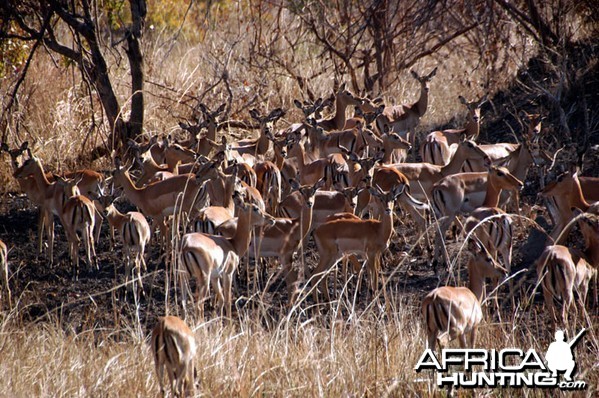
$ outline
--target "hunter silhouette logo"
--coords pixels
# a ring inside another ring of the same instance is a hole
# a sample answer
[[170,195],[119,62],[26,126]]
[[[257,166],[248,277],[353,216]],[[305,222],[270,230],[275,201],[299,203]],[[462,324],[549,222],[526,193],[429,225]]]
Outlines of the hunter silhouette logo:
[[565,377],[567,381],[572,381],[572,375],[576,365],[573,354],[572,349],[578,342],[580,338],[587,330],[583,328],[578,334],[577,336],[567,343],[565,341],[564,332],[558,329],[555,333],[555,342],[551,343],[545,356],[548,369],[551,370],[553,377],[557,377],[558,371],[565,371]]
[[[436,370],[436,381],[438,386],[471,388],[508,387],[530,387],[553,388],[557,387],[563,390],[580,390],[586,388],[586,382],[572,379],[576,366],[573,349],[587,330],[583,328],[573,339],[567,342],[563,331],[558,329],[555,333],[555,341],[550,344],[545,355],[545,362],[533,348],[525,352],[521,349],[509,348],[500,350],[474,349],[443,349],[439,358],[431,349],[427,348],[420,358],[415,368],[417,372],[428,369]],[[564,380],[560,380],[559,373],[564,373]]]

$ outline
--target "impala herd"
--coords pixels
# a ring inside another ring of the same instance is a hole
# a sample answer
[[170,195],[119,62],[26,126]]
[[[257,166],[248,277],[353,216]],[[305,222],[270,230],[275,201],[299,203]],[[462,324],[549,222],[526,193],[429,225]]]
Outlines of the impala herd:
[[[543,149],[539,115],[527,115],[520,143],[477,144],[483,100],[470,102],[459,96],[468,113],[465,128],[428,133],[417,152],[414,130],[428,107],[428,84],[437,69],[422,77],[413,72],[421,87],[420,99],[414,104],[386,107],[378,101],[358,97],[342,86],[334,95],[335,116],[323,119],[321,113],[327,101],[293,102],[303,112],[304,120],[278,132],[273,125],[286,114],[280,107],[263,117],[256,109],[249,111],[259,130],[258,138],[232,142],[226,137],[216,138],[225,105],[214,111],[200,105],[202,121],[197,124],[179,123],[190,138],[176,142],[170,137],[145,143],[130,142],[123,159],[116,157],[110,178],[91,170],[76,171],[62,177],[46,173],[39,158],[35,157],[26,142],[14,150],[2,143],[2,150],[10,155],[16,181],[40,211],[38,223],[38,252],[42,254],[44,234],[48,240],[46,258],[50,268],[54,263],[54,215],[66,231],[74,279],[79,277],[79,245],[83,244],[87,268],[98,267],[95,249],[104,217],[119,234],[126,259],[125,274],[142,290],[142,274],[146,271],[145,252],[153,240],[165,254],[172,250],[179,254],[169,267],[195,280],[197,315],[202,319],[211,286],[218,313],[231,318],[235,278],[241,262],[253,260],[257,270],[264,259],[276,259],[280,268],[271,279],[285,279],[290,309],[312,292],[315,303],[323,296],[331,301],[327,278],[340,260],[353,262],[355,272],[363,268],[369,282],[369,292],[377,293],[384,255],[394,237],[396,220],[405,224],[410,217],[420,238],[410,244],[423,244],[422,255],[430,255],[433,267],[451,264],[445,233],[464,215],[464,233],[469,233],[469,287],[441,286],[426,295],[421,305],[430,347],[458,338],[462,346],[474,346],[477,327],[483,317],[481,306],[487,277],[496,282],[511,272],[514,217],[505,210],[508,203],[519,212],[518,191],[523,187],[529,169],[550,163],[551,159]],[[572,305],[584,310],[589,285],[594,286],[592,305],[597,306],[597,268],[599,264],[599,213],[592,202],[599,199],[599,179],[566,172],[539,192],[555,225],[536,263],[539,283],[553,323],[566,321]],[[163,372],[165,367],[175,396],[193,387],[193,361],[197,344],[190,329],[179,317],[161,317],[152,334],[152,347],[163,393]],[[0,241],[0,263],[2,267],[2,301],[11,303],[6,245]],[[576,220],[585,241],[582,250],[558,244],[565,241]],[[313,242],[319,260],[313,270],[306,260],[301,268],[293,259]],[[113,202],[115,189],[140,211],[121,213]],[[425,162],[405,162],[418,153]],[[556,315],[555,299],[562,301],[560,314]],[[395,205],[406,214],[400,217],[394,210]],[[354,117],[347,118],[347,108],[354,111]]]

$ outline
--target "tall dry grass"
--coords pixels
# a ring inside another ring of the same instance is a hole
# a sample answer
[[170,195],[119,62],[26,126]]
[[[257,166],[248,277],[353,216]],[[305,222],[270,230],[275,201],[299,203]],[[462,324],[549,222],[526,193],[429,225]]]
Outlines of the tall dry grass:
[[[355,316],[351,322],[340,319],[332,320],[326,316],[308,319],[297,317],[286,318],[266,327],[255,314],[243,315],[233,323],[216,319],[193,326],[198,344],[196,359],[198,392],[200,396],[271,396],[284,397],[326,396],[434,396],[440,393],[431,380],[433,376],[430,372],[415,373],[414,368],[424,349],[424,334],[420,320],[418,298],[396,296],[390,302],[391,311],[376,309]],[[129,328],[118,330],[88,330],[77,334],[63,331],[61,327],[50,323],[29,325],[24,328],[15,328],[5,319],[0,336],[0,396],[23,397],[156,396],[159,390],[147,337],[140,338]],[[532,348],[543,354],[551,341],[543,326],[542,315],[532,311],[517,322],[507,318],[501,323],[492,320],[481,326],[477,346],[490,349],[519,348],[525,351]],[[575,351],[578,368],[576,379],[586,381],[590,388],[574,396],[595,396],[599,379],[596,331],[591,331]],[[543,389],[520,390],[477,390],[476,395],[541,397],[547,393]],[[556,390],[551,390],[551,396],[560,395]]]

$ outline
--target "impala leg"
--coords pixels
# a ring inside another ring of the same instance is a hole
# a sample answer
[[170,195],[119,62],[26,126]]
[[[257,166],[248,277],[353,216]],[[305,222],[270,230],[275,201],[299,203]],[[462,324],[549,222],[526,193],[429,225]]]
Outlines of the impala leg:
[[563,301],[563,302],[561,317],[562,324],[565,328],[568,324],[568,314],[572,305],[574,302],[573,291],[570,289]]
[[462,349],[466,348],[467,346],[467,338],[465,333],[462,333],[459,337],[459,344]]
[[543,293],[545,304],[549,311],[549,314],[551,318],[551,322],[553,327],[553,330],[555,330],[556,324],[556,315],[554,306],[553,301],[553,296],[551,292],[543,286]]
[[283,273],[288,293],[289,306],[293,306],[298,298],[299,292],[298,283],[299,285],[300,279],[299,272],[293,268],[292,259],[292,255],[288,256],[281,257],[281,269]]
[[475,348],[476,339],[477,335],[477,328],[478,327],[474,326],[471,331],[470,336],[470,348]]
[[224,308],[224,300],[223,287],[221,283],[221,278],[216,272],[210,273],[211,284],[212,282],[212,288],[215,294],[216,313],[220,316],[224,316],[223,310]]
[[165,348],[163,346],[159,348],[155,354],[155,369],[159,383],[161,394],[164,398],[165,395],[164,380],[164,369],[165,365],[160,358],[160,356],[164,355],[163,349]]
[[93,242],[93,232],[92,227],[85,227],[82,233],[86,252],[86,261],[90,270],[93,269],[92,250],[91,242]]
[[226,315],[229,320],[232,316],[232,284],[233,274],[224,273],[222,277],[222,284],[224,299],[224,303]]
[[40,208],[39,210],[38,219],[38,227],[37,231],[38,235],[38,255],[42,255],[43,245],[43,237],[44,231],[46,227],[46,215],[44,210]]
[[200,276],[196,282],[197,284],[196,294],[196,298],[198,309],[198,315],[199,319],[203,321],[204,317],[204,309],[205,303],[210,287],[210,279],[207,275],[200,271]]
[[[49,251],[48,251],[50,263],[50,267],[52,268],[53,264],[53,258],[54,236],[54,223],[53,218],[48,218],[47,226],[47,234],[49,242]],[[53,217],[52,213],[49,217]]]
[[435,249],[435,253],[433,257],[433,270],[436,271],[439,260],[442,257],[445,264],[447,268],[449,268],[450,262],[447,253],[445,242],[445,236],[447,231],[456,217],[456,215],[454,214],[444,217],[439,220],[439,225],[437,233]]

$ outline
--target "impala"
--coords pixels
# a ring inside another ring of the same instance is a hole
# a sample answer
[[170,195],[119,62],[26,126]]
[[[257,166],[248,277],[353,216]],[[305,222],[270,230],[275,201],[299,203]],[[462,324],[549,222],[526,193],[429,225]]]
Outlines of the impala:
[[479,101],[467,102],[461,95],[459,98],[460,102],[467,107],[468,113],[467,123],[463,129],[453,129],[433,132],[428,134],[421,148],[421,154],[423,161],[429,163],[437,165],[446,165],[450,161],[453,146],[458,144],[465,139],[470,140],[477,140],[480,130],[480,108],[485,101],[486,103],[486,97]]
[[168,376],[171,392],[175,397],[183,397],[189,392],[195,397],[195,390],[194,379],[195,373],[193,360],[196,354],[197,346],[194,334],[185,322],[176,316],[167,316],[165,317],[160,317],[152,332],[151,345],[153,355],[155,363],[155,367],[162,395],[165,396],[164,379],[164,373],[165,369]]
[[[8,269],[8,249],[6,244],[0,239],[0,274],[1,272],[0,298],[3,298],[2,293],[6,292],[7,301],[9,304],[12,303],[11,298],[11,292],[9,284]],[[0,309],[2,304],[5,299],[0,302]]]
[[[49,242],[49,251],[50,265],[53,265],[54,225],[54,220],[53,215],[58,216],[62,223],[63,217],[63,206],[66,199],[64,193],[63,186],[55,181],[51,182],[47,178],[40,160],[33,156],[26,160],[15,174],[15,178],[19,179],[29,177],[34,179],[37,187],[37,192],[36,197],[41,198],[40,211],[45,214],[41,219],[45,220],[44,225]],[[91,215],[95,218],[96,214],[94,210]],[[41,233],[40,235],[40,252],[41,250]]]
[[[324,180],[319,180],[315,185],[300,186],[294,180],[291,184],[295,191],[299,191],[299,195],[301,195],[302,205],[299,217],[293,218],[275,218],[275,223],[260,230],[255,239],[251,243],[249,251],[249,256],[256,259],[260,258],[271,257],[277,258],[281,266],[281,270],[279,274],[284,276],[289,294],[289,303],[294,304],[297,292],[296,290],[299,274],[293,267],[293,256],[303,243],[310,230],[312,217],[314,196],[318,188],[322,187]],[[278,276],[272,279],[277,280]]]
[[292,158],[287,158],[287,144],[292,141],[295,134],[291,134],[282,139],[274,138],[272,134],[268,134],[268,138],[273,142],[273,147],[274,157],[273,161],[277,168],[280,170],[282,182],[282,194],[291,192],[291,188],[287,182],[294,179],[298,176],[298,159]]
[[597,275],[598,271],[583,258],[580,258],[577,263],[576,268],[576,276],[574,284],[575,289],[577,293],[581,309],[584,310],[586,303],[586,297],[588,293],[590,283],[595,280],[594,297],[594,303],[596,306],[597,298],[596,288],[597,284]]
[[281,201],[281,172],[273,162],[269,161],[259,161],[254,166],[257,181],[255,186],[258,190],[266,203],[269,214],[275,214],[279,204]]
[[344,128],[346,121],[346,110],[348,106],[354,106],[362,104],[362,100],[355,96],[346,89],[345,82],[339,88],[335,94],[335,115],[329,119],[321,119],[317,121],[318,126],[327,131],[340,130]]
[[[327,301],[331,301],[328,290],[326,273],[346,254],[355,254],[367,257],[367,268],[370,279],[370,287],[374,292],[378,287],[378,274],[380,267],[380,259],[382,254],[387,248],[393,229],[392,202],[399,196],[405,196],[416,204],[407,191],[405,185],[402,184],[385,193],[378,187],[370,188],[371,194],[378,198],[384,210],[381,220],[367,219],[369,220],[342,217],[325,223],[315,229],[313,235],[320,258],[318,264],[311,275],[322,278],[319,285],[321,291],[325,294]],[[314,293],[314,301],[318,301],[318,293],[315,288]]]
[[[376,157],[360,158],[355,153],[350,151],[343,147],[341,149],[347,160],[346,160],[348,167],[348,183],[349,187],[357,188],[361,188],[365,186],[367,181],[371,181],[372,177],[373,168],[376,162],[381,160],[384,155],[380,152],[376,154]],[[340,181],[336,181],[337,185],[339,185]]]
[[216,306],[221,317],[225,308],[227,317],[231,318],[231,291],[233,275],[239,264],[239,259],[245,255],[250,244],[250,234],[253,226],[274,225],[274,218],[266,214],[254,205],[243,202],[237,194],[234,198],[237,207],[238,215],[237,229],[233,237],[229,239],[220,236],[216,236],[199,233],[190,233],[183,236],[181,242],[181,258],[188,274],[196,279],[196,301],[200,318],[203,319],[204,313],[204,302],[207,296],[211,283],[216,297]]
[[396,133],[389,132],[381,136],[382,142],[382,147],[383,157],[380,164],[387,165],[392,162],[399,163],[404,162],[407,157],[408,152],[411,148],[410,143],[406,140],[402,138]]
[[569,248],[559,245],[552,245],[546,247],[537,261],[535,265],[537,272],[539,282],[542,287],[545,304],[550,310],[551,319],[554,329],[556,325],[556,316],[554,304],[554,298],[559,298],[562,302],[562,308],[560,316],[560,321],[563,326],[568,325],[567,320],[570,307],[573,303],[573,292],[576,275],[576,266]]
[[[472,211],[469,217],[466,221],[466,231],[470,231],[481,221],[486,220],[482,225],[477,227],[475,235],[483,245],[488,252],[497,260],[497,254],[501,255],[504,266],[509,272],[511,268],[512,236],[511,218],[501,209],[498,207],[501,190],[516,191],[523,187],[523,183],[512,175],[503,170],[496,169],[492,166],[493,172],[490,172],[487,181],[485,197],[481,206]],[[502,217],[495,217],[489,220],[487,218],[499,215]]]
[[550,235],[556,241],[564,229],[574,216],[572,208],[574,207],[586,211],[589,209],[590,205],[585,199],[582,191],[578,173],[565,172],[559,176],[556,181],[549,184],[539,193],[539,196],[545,199],[547,209],[554,223],[554,227]]
[[145,216],[151,217],[160,226],[162,239],[170,242],[167,235],[168,228],[166,226],[165,221],[180,210],[186,213],[192,217],[198,209],[204,206],[207,197],[205,180],[213,178],[219,165],[216,160],[203,166],[202,170],[195,175],[179,175],[162,181],[156,182],[142,188],[137,188],[133,183],[128,172],[129,168],[122,167],[118,157],[115,161],[116,167],[113,176],[113,182],[116,187],[122,187],[125,195],[134,205],[138,207]]
[[280,107],[272,111],[266,116],[261,116],[256,109],[249,110],[252,118],[258,121],[260,128],[260,135],[258,139],[249,139],[240,141],[234,144],[231,149],[242,155],[247,154],[257,157],[259,155],[264,156],[268,150],[270,145],[270,141],[267,134],[272,133],[274,123],[279,119],[285,115],[285,113]]
[[304,148],[301,142],[294,140],[290,140],[289,145],[288,157],[296,158],[298,167],[299,180],[301,185],[313,185],[322,178],[326,179],[327,189],[338,179],[337,175],[347,171],[347,163],[341,154],[333,154],[326,158],[320,159],[310,162],[307,160]]
[[377,119],[377,127],[379,132],[383,133],[391,131],[398,133],[402,138],[406,138],[414,148],[415,138],[414,134],[408,137],[409,132],[413,133],[413,129],[419,124],[420,119],[426,112],[428,105],[428,91],[429,93],[428,83],[437,72],[436,68],[426,76],[419,76],[416,72],[411,71],[412,76],[420,83],[420,97],[415,103],[396,106],[385,107],[384,111]]
[[[19,149],[10,150],[6,144],[2,144],[2,149],[10,154],[14,171],[14,175],[18,182],[21,188],[26,194],[33,204],[38,205],[40,209],[38,220],[38,253],[41,254],[43,245],[43,233],[45,229],[49,240],[48,230],[53,229],[53,218],[48,216],[49,213],[43,210],[46,199],[46,191],[43,183],[41,186],[35,175],[41,172],[49,185],[54,182],[54,178],[52,174],[44,172],[40,161],[38,166],[26,161],[21,164],[17,161],[24,151],[28,152],[29,159],[33,158],[27,142],[24,142]],[[103,175],[95,171],[86,169],[64,174],[66,178],[73,178],[78,180],[78,188],[88,197],[102,194]],[[100,229],[102,222],[101,214],[95,213],[95,220],[96,228],[94,236],[97,242],[99,239]],[[55,211],[54,214],[59,215]]]
[[[460,346],[474,348],[476,340],[477,329],[483,318],[481,303],[484,292],[485,278],[498,278],[503,276],[507,273],[483,248],[475,244],[476,249],[472,250],[473,257],[468,261],[469,287],[455,287],[445,286],[437,288],[426,295],[422,303],[422,313],[425,323],[427,338],[427,348],[435,350],[437,341],[442,349],[451,340],[459,339]],[[466,340],[469,335],[469,342]]]
[[[575,209],[574,214],[578,219],[578,224],[584,238],[585,246],[583,253],[584,258],[588,264],[596,270],[599,268],[599,215],[596,213],[582,213],[579,209]],[[594,303],[595,307],[599,303],[598,288],[598,281],[595,276],[594,291]]]
[[[347,188],[343,191],[316,191],[314,196],[310,231],[316,228],[325,222],[328,217],[334,214],[344,212],[353,213],[354,207],[349,197],[354,196],[356,190],[352,188]],[[302,211],[305,201],[300,190],[296,190],[286,197],[280,204],[277,214],[281,217],[292,219],[301,217]]]
[[[430,214],[430,206],[415,199],[411,195],[411,190],[410,181],[400,172],[394,168],[389,166],[379,166],[374,169],[372,181],[372,185],[380,187],[383,191],[390,191],[398,186],[405,186],[407,195],[400,195],[397,199],[401,208],[410,214],[417,227],[418,233],[425,234],[426,230],[426,224]],[[380,218],[380,206],[372,206],[370,192],[366,189],[362,189],[358,194],[355,213],[361,215],[365,213],[367,209],[370,213],[371,217]],[[429,244],[428,234],[426,234],[426,244],[428,249]]]
[[[528,121],[528,130],[522,139],[521,144],[507,143],[503,143],[483,145],[478,145],[488,156],[494,164],[507,167],[514,176],[523,181],[525,180],[527,171],[533,162],[540,164],[551,160],[541,148],[539,143],[541,127],[541,120],[540,115],[527,115]],[[463,172],[481,172],[486,170],[486,164],[479,160],[468,160],[463,167]]]
[[79,270],[79,256],[78,252],[80,239],[78,235],[81,234],[86,253],[86,261],[89,268],[91,268],[95,265],[98,269],[93,235],[96,209],[93,202],[85,196],[81,195],[75,181],[59,179],[57,184],[63,188],[65,200],[61,211],[59,215],[69,243],[71,261],[73,268],[73,278],[78,280]]
[[[218,118],[224,111],[227,103],[222,103],[216,111],[210,111],[205,104],[200,104],[199,108],[205,118],[199,125],[188,125],[190,124],[180,122],[179,125],[182,129],[187,131],[191,134],[191,138],[189,141],[189,147],[195,150],[199,155],[208,156],[213,148],[210,141],[215,142],[218,125]],[[207,128],[207,133],[200,137],[199,134],[203,128]]]
[[347,148],[360,155],[363,155],[369,147],[383,147],[383,141],[370,130],[359,122],[353,129],[326,132],[320,127],[313,124],[317,123],[312,119],[308,119],[308,123],[307,132],[310,145],[311,156],[316,158],[320,157],[323,158],[333,154],[341,153],[341,147]]
[[[442,250],[445,233],[459,213],[469,213],[484,205],[488,207],[497,207],[499,203],[499,196],[504,189],[516,190],[523,186],[522,182],[510,173],[506,168],[491,166],[487,173],[462,173],[451,175],[442,179],[434,185],[432,193],[434,210],[439,220],[438,236],[433,263],[435,269],[439,257],[438,253]],[[446,264],[450,264],[447,258],[445,258]]]
[[[0,151],[4,151],[8,153],[10,157],[14,175],[21,189],[27,196],[32,203],[40,207],[38,219],[38,254],[42,254],[43,236],[43,232],[49,220],[46,220],[47,213],[42,209],[45,199],[45,192],[41,189],[32,175],[18,172],[22,165],[19,163],[19,159],[28,148],[28,142],[25,140],[19,148],[11,149],[4,142],[0,147]],[[46,175],[46,178],[52,177]]]
[[[362,104],[355,107],[354,110],[354,116],[346,121],[345,125],[343,129],[350,129],[355,127],[359,124],[371,128],[372,123],[375,123],[377,118],[382,114],[385,108],[385,104],[381,104],[377,106],[374,105],[370,106],[363,102]],[[362,101],[370,101],[366,100],[362,99]]]
[[112,204],[105,209],[106,217],[111,227],[119,231],[127,261],[125,270],[126,280],[128,281],[130,276],[135,280],[135,274],[131,274],[131,253],[134,252],[134,270],[137,274],[137,278],[140,284],[140,288],[142,287],[141,270],[142,265],[145,272],[147,268],[145,260],[145,247],[149,244],[151,232],[150,227],[145,217],[140,212],[131,211],[125,214],[122,213]]
[[447,165],[436,165],[429,163],[400,163],[389,165],[403,174],[410,181],[411,193],[420,200],[431,200],[433,185],[444,177],[459,173],[465,161],[469,159],[485,159],[489,166],[490,161],[484,151],[482,151],[476,143],[472,141],[466,140],[459,143],[450,161]]

